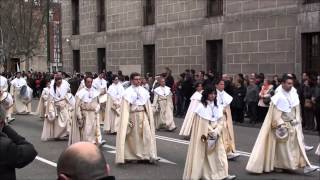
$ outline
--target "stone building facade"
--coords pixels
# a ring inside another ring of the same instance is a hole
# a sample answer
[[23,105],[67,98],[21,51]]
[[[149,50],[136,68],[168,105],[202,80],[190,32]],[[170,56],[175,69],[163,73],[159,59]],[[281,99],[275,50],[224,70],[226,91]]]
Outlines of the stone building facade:
[[[101,9],[99,0],[67,0],[62,2],[63,67],[65,71],[70,72],[77,70],[83,72],[89,71],[96,72],[105,68],[114,72],[121,70],[127,73],[131,71],[150,72],[156,74],[162,72],[165,66],[171,68],[175,77],[186,69],[209,70],[220,73],[226,73],[230,74],[260,72],[270,75],[292,72],[298,74],[307,71],[320,71],[320,1],[316,0],[154,0],[155,23],[150,25],[144,25],[146,20],[146,0],[105,0],[102,14],[105,18],[105,31],[97,32],[98,21],[97,14]],[[79,25],[79,35],[72,35],[74,15],[74,1],[78,1]],[[208,11],[211,2],[214,10]],[[212,15],[212,11],[217,11],[222,11]]]

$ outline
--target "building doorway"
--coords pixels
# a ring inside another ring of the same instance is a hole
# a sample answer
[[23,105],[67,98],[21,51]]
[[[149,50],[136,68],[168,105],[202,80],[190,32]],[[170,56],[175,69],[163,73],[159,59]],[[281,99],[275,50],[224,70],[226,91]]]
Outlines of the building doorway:
[[80,50],[73,50],[73,70],[74,72],[78,72],[79,74],[80,70]]
[[320,72],[320,32],[316,32],[314,33],[308,33],[302,34],[302,68],[303,72],[311,73],[311,74]]
[[100,73],[106,69],[106,49],[104,48],[98,48],[97,51],[97,57],[98,73]]
[[153,78],[155,74],[155,45],[144,45],[144,49],[143,47],[144,53],[144,72],[143,72],[145,76],[148,72]]
[[222,40],[208,40],[210,41],[206,41],[206,48],[207,58],[206,63],[207,67],[207,71],[211,71],[212,72],[216,75],[222,75],[222,58],[223,60],[222,51]]

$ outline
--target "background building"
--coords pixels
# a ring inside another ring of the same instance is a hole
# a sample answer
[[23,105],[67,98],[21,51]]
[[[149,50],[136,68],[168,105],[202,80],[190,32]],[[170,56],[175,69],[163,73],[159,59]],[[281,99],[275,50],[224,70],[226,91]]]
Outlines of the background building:
[[112,71],[122,70],[125,74],[134,71],[145,73],[149,72],[153,74],[162,72],[164,67],[170,67],[175,76],[187,69],[204,70],[211,70],[218,73],[226,73],[230,74],[260,72],[270,75],[291,72],[298,74],[307,71],[320,71],[320,0],[314,0],[67,0],[62,2],[63,69],[68,72],[76,71],[80,72],[91,71],[96,72],[104,69]]

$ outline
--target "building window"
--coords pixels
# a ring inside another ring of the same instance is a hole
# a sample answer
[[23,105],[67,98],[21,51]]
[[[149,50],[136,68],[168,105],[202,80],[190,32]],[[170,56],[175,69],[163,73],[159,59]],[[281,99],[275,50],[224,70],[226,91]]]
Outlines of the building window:
[[79,0],[72,0],[72,34],[75,35],[79,35]]
[[302,47],[303,71],[306,72],[311,73],[315,73],[319,72],[320,66],[320,32],[316,32],[314,33],[308,33],[302,34]]
[[105,0],[97,0],[97,28],[98,32],[101,32],[106,30],[105,14]]
[[153,78],[155,74],[155,45],[145,45],[143,46],[144,58],[144,74],[146,75],[148,72]]
[[304,0],[304,4],[316,3],[320,3],[320,0]]
[[223,15],[223,0],[207,0],[207,17],[219,16]]
[[151,25],[155,24],[155,0],[144,0],[144,8],[143,6],[144,14],[144,23],[145,27],[147,25]]
[[97,50],[97,54],[98,68],[98,72],[100,73],[106,70],[106,49],[104,48],[98,48]]
[[80,50],[73,50],[73,68],[74,72],[80,72]]
[[206,48],[207,60],[206,64],[207,68],[207,71],[210,71],[217,75],[222,75],[222,71],[223,55],[223,41],[221,40],[210,40],[206,41]]

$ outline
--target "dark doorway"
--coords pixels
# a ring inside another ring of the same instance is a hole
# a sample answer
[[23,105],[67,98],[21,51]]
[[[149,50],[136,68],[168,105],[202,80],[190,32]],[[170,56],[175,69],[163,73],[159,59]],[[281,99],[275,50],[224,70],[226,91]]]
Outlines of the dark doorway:
[[74,72],[80,72],[80,50],[73,50],[73,68]]
[[100,73],[104,70],[106,69],[106,49],[104,48],[98,48],[97,53],[97,58],[98,72]]
[[302,34],[302,67],[303,72],[312,73],[319,73],[320,71],[320,32],[315,32],[317,33],[308,33]]
[[152,76],[156,75],[155,74],[155,45],[144,45],[144,74],[146,75],[148,73]]
[[206,42],[207,61],[207,71],[210,71],[217,75],[221,75],[222,73],[222,40],[210,40]]
[[[20,63],[20,59],[18,58],[11,58],[11,60],[9,62],[10,65],[8,67],[7,72],[18,72],[18,70],[21,71]],[[19,70],[18,68],[19,66]]]

